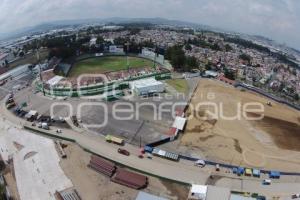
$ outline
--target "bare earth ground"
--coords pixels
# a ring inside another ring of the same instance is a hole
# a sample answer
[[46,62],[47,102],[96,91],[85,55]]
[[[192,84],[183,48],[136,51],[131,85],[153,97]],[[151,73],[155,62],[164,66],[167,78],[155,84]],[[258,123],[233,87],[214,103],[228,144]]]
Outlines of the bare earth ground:
[[4,177],[9,189],[10,194],[13,199],[18,200],[20,199],[18,192],[16,181],[13,176],[10,169],[9,171],[8,171],[8,172],[4,174]]
[[[198,151],[200,155],[204,155],[208,159],[230,163],[237,165],[244,165],[254,167],[292,171],[300,171],[300,112],[272,101],[272,106],[267,106],[268,99],[253,93],[248,92],[244,92],[220,82],[212,80],[200,80],[197,90],[193,96],[191,104],[195,107],[196,103],[208,101],[223,105],[223,109],[224,116],[232,116],[236,114],[237,110],[237,103],[243,104],[250,102],[259,102],[263,104],[265,109],[263,119],[258,121],[251,121],[247,120],[243,117],[239,120],[226,120],[219,117],[216,119],[206,111],[215,111],[211,106],[202,106],[198,109],[190,107],[187,115],[198,114],[198,117],[194,117],[188,121],[185,132],[180,141],[184,147]],[[260,113],[247,113],[247,116],[256,116]],[[203,119],[204,116],[209,119]]]
[[[110,179],[103,175],[102,175],[87,167],[91,154],[86,152],[76,145],[74,144],[69,144],[65,149],[68,159],[61,159],[61,166],[65,173],[71,180],[74,186],[79,193],[82,199],[89,200],[131,200],[136,198],[138,191],[112,182],[111,183]],[[171,183],[165,181],[161,181],[157,178],[152,177],[148,176],[149,180],[149,184],[147,188],[142,190],[155,195],[164,197],[170,199],[185,199],[188,194],[188,188],[177,184]]]

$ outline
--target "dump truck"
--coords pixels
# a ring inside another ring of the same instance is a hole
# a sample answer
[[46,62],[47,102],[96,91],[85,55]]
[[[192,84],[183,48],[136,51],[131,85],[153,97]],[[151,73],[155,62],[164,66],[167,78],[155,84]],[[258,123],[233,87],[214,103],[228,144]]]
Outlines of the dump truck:
[[106,135],[105,139],[106,139],[107,142],[116,143],[114,144],[123,145],[124,144],[124,140],[111,135]]

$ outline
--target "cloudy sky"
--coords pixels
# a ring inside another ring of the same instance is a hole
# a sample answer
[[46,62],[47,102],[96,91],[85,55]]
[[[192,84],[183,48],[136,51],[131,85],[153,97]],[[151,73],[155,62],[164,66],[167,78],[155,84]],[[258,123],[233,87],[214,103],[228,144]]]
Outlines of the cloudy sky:
[[262,35],[274,39],[279,42],[300,49],[300,0],[0,0],[0,33],[6,33],[21,28],[55,20],[94,18],[123,17],[160,17],[193,22],[245,33]]

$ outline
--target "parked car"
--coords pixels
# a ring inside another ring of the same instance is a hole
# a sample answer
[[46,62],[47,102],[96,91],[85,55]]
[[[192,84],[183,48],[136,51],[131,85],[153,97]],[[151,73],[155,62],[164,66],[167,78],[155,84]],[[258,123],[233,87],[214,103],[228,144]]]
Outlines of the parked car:
[[217,163],[215,167],[216,171],[220,171],[220,165],[218,164]]
[[264,179],[263,181],[263,185],[271,185],[271,180],[269,179]]
[[22,110],[21,109],[18,115],[19,117],[23,117],[29,112]]
[[19,107],[18,107],[14,109],[13,112],[16,116],[17,115],[21,112],[21,108]]
[[8,104],[14,102],[14,99],[12,98],[10,98],[6,100],[5,104]]
[[121,148],[120,148],[118,149],[118,153],[128,156],[131,154],[126,150]]
[[10,109],[14,107],[15,106],[16,106],[15,102],[13,102],[6,105],[7,110],[8,109]]
[[204,160],[199,160],[201,159],[197,160],[194,164],[194,165],[202,168],[205,167],[206,164]]
[[152,159],[152,154],[148,153],[146,154],[148,159]]
[[300,198],[300,194],[293,194],[291,198],[293,199],[297,199]]
[[139,154],[138,157],[142,159],[144,158],[144,155],[143,154]]

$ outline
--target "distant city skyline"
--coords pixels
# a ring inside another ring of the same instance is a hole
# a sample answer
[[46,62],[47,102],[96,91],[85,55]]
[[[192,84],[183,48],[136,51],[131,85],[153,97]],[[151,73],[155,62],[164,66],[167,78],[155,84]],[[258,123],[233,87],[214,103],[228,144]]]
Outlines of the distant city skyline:
[[148,18],[159,17],[190,22],[212,26],[218,28],[255,35],[261,35],[295,48],[300,49],[300,41],[299,37],[300,33],[300,1],[294,0],[157,0],[153,1],[147,0],[117,0],[113,1],[107,0],[54,0],[50,1],[46,0],[2,0],[0,3],[0,34],[8,33],[23,28],[48,22],[62,20],[96,18],[125,17],[128,18]]

